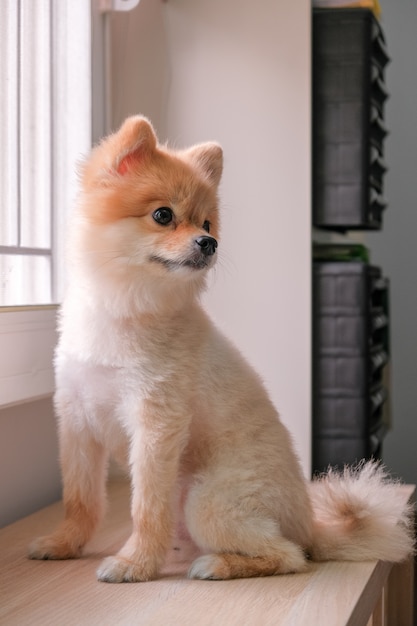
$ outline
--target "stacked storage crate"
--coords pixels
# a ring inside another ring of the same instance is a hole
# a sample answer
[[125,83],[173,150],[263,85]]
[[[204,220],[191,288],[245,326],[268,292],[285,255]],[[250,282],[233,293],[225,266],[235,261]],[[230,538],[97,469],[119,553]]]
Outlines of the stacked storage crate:
[[[388,281],[383,277],[380,269],[369,264],[364,249],[354,245],[334,246],[316,246],[313,267],[313,472],[319,472],[330,466],[341,466],[371,457],[380,457],[382,440],[388,424],[389,318]],[[384,121],[384,105],[387,95],[384,83],[384,69],[388,61],[384,37],[380,25],[370,10],[363,9],[329,9],[314,11],[313,20],[313,223],[317,228],[335,231],[381,229],[385,205],[383,180],[386,169],[384,161],[384,139],[387,133]]]
[[384,84],[384,69],[389,60],[381,27],[371,11],[362,9],[332,9],[314,11],[313,20],[313,221],[315,226],[332,230],[377,229],[381,228],[383,211],[386,205],[383,194],[383,177],[386,169],[383,156],[384,139],[387,133],[384,121],[384,105],[388,95]]
[[[360,260],[328,260],[314,263],[313,290],[314,382],[313,414],[314,419],[313,463],[315,472],[323,470],[329,465],[342,466],[346,463],[353,463],[363,458],[380,457],[382,440],[388,426],[387,380],[389,357],[389,336],[388,281],[381,274],[380,270]],[[329,250],[329,258],[338,254]]]

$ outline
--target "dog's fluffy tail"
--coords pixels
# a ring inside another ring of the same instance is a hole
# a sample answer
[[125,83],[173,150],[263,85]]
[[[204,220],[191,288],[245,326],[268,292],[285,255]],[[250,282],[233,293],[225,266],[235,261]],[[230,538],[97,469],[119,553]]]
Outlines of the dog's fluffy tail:
[[399,483],[389,478],[383,466],[376,461],[370,461],[351,468],[346,468],[341,474],[331,470],[313,483],[311,497],[315,518],[311,556],[313,560],[321,561],[332,560],[349,560],[353,561],[378,560],[393,562],[403,561],[414,552],[414,525],[413,506],[407,502]]

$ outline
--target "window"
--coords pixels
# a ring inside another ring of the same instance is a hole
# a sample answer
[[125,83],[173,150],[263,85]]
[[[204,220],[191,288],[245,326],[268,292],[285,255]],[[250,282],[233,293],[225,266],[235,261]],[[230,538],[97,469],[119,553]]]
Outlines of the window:
[[56,307],[46,306],[61,300],[64,284],[63,257],[66,215],[74,201],[77,185],[76,163],[91,146],[92,74],[91,10],[89,0],[0,0],[0,143],[0,300],[0,406],[44,396],[53,392],[52,356],[56,337]]
[[0,229],[0,306],[52,304],[59,301],[62,291],[62,237],[67,210],[73,201],[76,188],[75,165],[80,156],[87,151],[91,143],[91,25],[89,1],[83,0],[64,2],[57,0],[2,0],[0,8],[0,77],[2,88],[0,99]]

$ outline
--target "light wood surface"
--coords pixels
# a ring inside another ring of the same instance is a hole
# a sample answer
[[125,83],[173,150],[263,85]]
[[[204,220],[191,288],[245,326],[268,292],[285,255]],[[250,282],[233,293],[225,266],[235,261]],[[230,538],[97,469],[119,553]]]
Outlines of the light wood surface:
[[[308,573],[253,579],[222,581],[204,581],[188,580],[185,575],[190,561],[195,555],[189,545],[184,542],[175,545],[159,580],[145,583],[128,583],[116,585],[96,582],[95,571],[101,559],[117,550],[130,533],[129,504],[129,486],[119,479],[109,485],[109,509],[106,522],[89,545],[82,559],[69,561],[31,561],[26,558],[27,544],[39,535],[50,532],[62,516],[62,503],[54,504],[0,531],[0,624],[9,626],[44,625],[64,626],[81,625],[230,626],[292,625],[297,626],[360,626],[368,624],[389,624],[383,613],[381,594],[390,573],[391,565],[381,562],[312,564]],[[404,610],[404,605],[410,604],[410,579],[412,585],[412,565],[406,564],[392,570],[399,573],[395,593],[385,592],[391,611]],[[406,621],[401,621],[401,626],[412,626],[412,614],[405,605]],[[408,499],[414,492],[414,486],[405,486],[403,498]],[[401,607],[396,606],[396,594],[402,588]]]

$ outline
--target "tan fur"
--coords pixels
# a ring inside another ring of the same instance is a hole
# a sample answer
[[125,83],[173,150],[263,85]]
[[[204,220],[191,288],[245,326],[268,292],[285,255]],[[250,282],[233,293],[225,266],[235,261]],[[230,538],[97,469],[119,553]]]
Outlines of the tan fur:
[[[271,575],[305,570],[307,553],[316,559],[404,559],[413,549],[409,510],[401,505],[397,485],[387,480],[382,468],[372,463],[338,477],[331,473],[315,485],[311,498],[291,441],[257,374],[211,322],[197,301],[217,252],[204,253],[198,238],[219,236],[217,192],[222,170],[222,149],[213,142],[178,152],[158,145],[152,126],[144,117],[129,118],[120,129],[94,149],[81,174],[82,189],[73,217],[68,247],[69,287],[61,312],[60,338],[56,353],[56,398],[64,489],[65,520],[52,535],[36,540],[29,550],[32,558],[77,558],[103,516],[105,505],[104,487],[107,461],[111,455],[128,462],[132,485],[132,535],[117,554],[104,560],[98,571],[98,579],[111,582],[142,581],[156,577],[170,545],[175,525],[187,530],[204,554],[191,565],[190,577],[213,579]],[[173,210],[173,222],[157,223],[154,212],[163,206]]]

